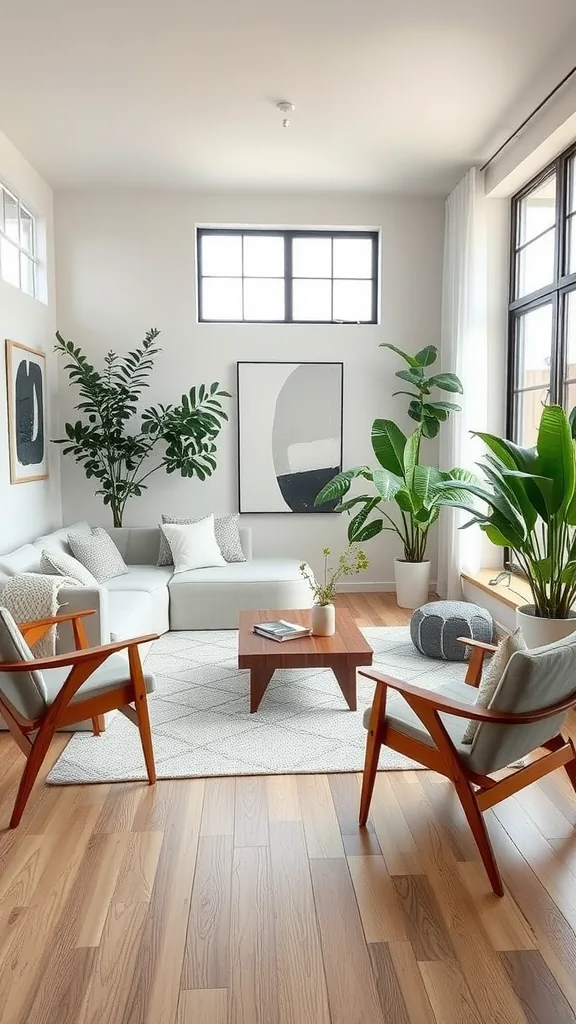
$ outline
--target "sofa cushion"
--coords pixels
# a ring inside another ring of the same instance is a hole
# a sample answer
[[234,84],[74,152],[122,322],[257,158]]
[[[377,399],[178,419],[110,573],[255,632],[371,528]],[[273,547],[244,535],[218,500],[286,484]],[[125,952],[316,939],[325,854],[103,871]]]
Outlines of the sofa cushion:
[[41,557],[41,570],[43,574],[54,574],[66,576],[75,580],[79,583],[88,586],[97,586],[98,584],[96,579],[82,563],[66,552],[54,549],[55,550],[43,550]]
[[41,572],[41,549],[37,549],[35,545],[30,544],[26,544],[11,552],[0,556],[0,573],[6,576],[13,576],[19,573],[26,572]]
[[168,586],[170,594],[170,626],[172,630],[227,628],[237,628],[239,611],[243,609],[256,608],[280,609],[285,610],[311,607],[312,593],[310,587],[299,571],[299,562],[295,559],[267,559],[263,558],[242,562],[184,572],[173,577]]
[[111,578],[125,574],[128,570],[118,549],[106,530],[100,527],[94,527],[88,535],[81,533],[70,532],[68,538],[72,553],[94,576],[99,584]]
[[108,596],[108,606],[110,637],[111,642],[141,635],[148,631],[148,624],[152,602],[152,595],[146,592],[124,591],[109,591]]
[[[214,529],[216,541],[226,562],[241,562],[246,560],[246,555],[242,546],[238,512],[225,517],[214,518]],[[174,563],[171,548],[167,538],[162,529],[162,525],[188,525],[200,522],[201,518],[184,518],[172,517],[162,514],[160,546],[157,563],[160,566]]]
[[108,591],[126,591],[151,593],[159,588],[166,588],[173,575],[172,567],[161,567],[153,565],[129,565],[127,572],[120,576],[111,578],[101,585]]

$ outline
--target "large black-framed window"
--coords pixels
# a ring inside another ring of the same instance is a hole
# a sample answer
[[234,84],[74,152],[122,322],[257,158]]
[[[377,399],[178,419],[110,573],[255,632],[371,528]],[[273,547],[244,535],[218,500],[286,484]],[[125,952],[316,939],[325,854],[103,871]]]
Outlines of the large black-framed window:
[[509,314],[508,436],[524,447],[535,444],[542,406],[546,404],[560,404],[569,411],[576,405],[576,146],[572,146],[515,195],[512,202],[511,259]]
[[236,228],[197,228],[198,322],[329,324],[343,323],[376,324],[378,312],[378,274],[379,252],[378,231]]

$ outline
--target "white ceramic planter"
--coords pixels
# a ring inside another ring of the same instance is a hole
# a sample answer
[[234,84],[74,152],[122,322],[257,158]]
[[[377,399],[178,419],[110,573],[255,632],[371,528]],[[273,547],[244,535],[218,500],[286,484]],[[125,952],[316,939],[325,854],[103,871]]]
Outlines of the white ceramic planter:
[[332,603],[325,605],[313,605],[311,613],[311,622],[313,635],[322,636],[331,636],[335,634],[336,624],[335,607]]
[[551,644],[569,635],[576,630],[576,613],[572,612],[568,619],[550,619],[538,617],[534,613],[534,605],[526,605],[517,608],[517,624],[521,629],[527,647],[531,649]]
[[430,561],[414,562],[408,562],[402,559],[394,558],[394,574],[396,586],[396,597],[398,606],[403,608],[415,609],[428,602],[429,598],[430,574]]

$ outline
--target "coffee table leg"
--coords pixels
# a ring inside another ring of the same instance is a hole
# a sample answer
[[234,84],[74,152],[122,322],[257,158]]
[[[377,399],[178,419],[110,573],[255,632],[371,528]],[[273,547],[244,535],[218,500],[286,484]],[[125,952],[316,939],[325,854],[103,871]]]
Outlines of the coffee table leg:
[[345,699],[351,711],[357,711],[356,686],[356,667],[333,667],[333,671]]
[[250,674],[250,713],[256,712],[261,702],[262,698],[273,675],[274,669],[252,668]]

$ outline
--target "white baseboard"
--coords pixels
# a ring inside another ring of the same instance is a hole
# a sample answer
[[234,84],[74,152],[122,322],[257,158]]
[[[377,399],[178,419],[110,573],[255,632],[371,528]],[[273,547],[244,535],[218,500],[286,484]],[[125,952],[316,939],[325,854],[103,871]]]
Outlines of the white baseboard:
[[[337,584],[337,592],[365,592],[369,593],[376,592],[391,593],[395,591],[396,587],[394,582],[374,581],[356,581],[354,580]],[[430,581],[430,592],[435,594],[436,588],[436,581]]]

